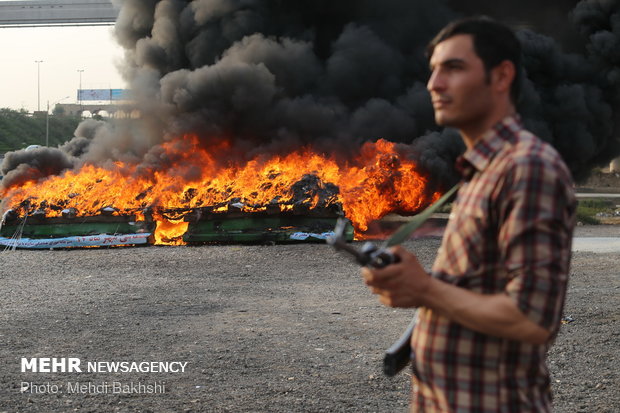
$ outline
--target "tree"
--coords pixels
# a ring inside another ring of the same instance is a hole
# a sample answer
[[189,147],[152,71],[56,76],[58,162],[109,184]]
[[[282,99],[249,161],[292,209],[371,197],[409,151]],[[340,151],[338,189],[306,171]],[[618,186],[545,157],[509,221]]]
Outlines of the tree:
[[[7,108],[0,108],[0,153],[21,149],[32,144],[44,145],[46,133],[46,117],[34,118],[23,109],[19,111]],[[82,118],[70,116],[57,116],[51,115],[49,118],[49,146],[56,146],[72,138],[73,133],[80,122]]]

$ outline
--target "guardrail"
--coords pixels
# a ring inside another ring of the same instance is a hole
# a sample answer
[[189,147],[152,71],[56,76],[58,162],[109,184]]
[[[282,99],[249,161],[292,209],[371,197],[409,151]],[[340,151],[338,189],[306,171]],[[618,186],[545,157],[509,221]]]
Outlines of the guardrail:
[[51,26],[76,25],[86,25],[90,26],[101,25],[110,25],[114,23],[118,15],[118,11],[109,0],[65,0],[61,1],[10,1],[0,2],[0,28],[18,27]]

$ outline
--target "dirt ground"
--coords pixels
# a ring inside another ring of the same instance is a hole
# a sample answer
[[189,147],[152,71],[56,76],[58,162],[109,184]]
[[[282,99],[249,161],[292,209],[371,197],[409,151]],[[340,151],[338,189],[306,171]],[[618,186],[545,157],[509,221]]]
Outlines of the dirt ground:
[[[410,375],[405,372],[392,379],[383,377],[380,366],[383,352],[399,335],[412,317],[412,311],[383,308],[366,289],[359,277],[357,266],[322,244],[299,245],[164,247],[0,252],[0,412],[407,412]],[[574,253],[566,315],[571,322],[564,324],[549,357],[557,412],[620,412],[620,362],[618,354],[620,343],[620,262],[615,254]],[[87,371],[88,362],[187,362],[183,373]],[[80,358],[82,372],[33,373],[21,371],[21,358]],[[409,241],[406,245],[417,253],[425,266],[430,267],[440,241],[437,236]],[[578,236],[610,236],[619,233],[614,226],[578,227]]]

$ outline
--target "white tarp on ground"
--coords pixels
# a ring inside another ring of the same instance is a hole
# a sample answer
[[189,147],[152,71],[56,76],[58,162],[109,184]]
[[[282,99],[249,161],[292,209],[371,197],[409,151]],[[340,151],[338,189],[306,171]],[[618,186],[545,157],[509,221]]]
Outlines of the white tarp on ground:
[[49,249],[79,247],[108,246],[130,245],[139,244],[146,244],[150,233],[141,233],[137,234],[133,234],[111,235],[105,234],[86,236],[78,236],[58,238],[40,239],[34,239],[24,238],[16,239],[0,237],[0,245],[11,248],[40,249]]

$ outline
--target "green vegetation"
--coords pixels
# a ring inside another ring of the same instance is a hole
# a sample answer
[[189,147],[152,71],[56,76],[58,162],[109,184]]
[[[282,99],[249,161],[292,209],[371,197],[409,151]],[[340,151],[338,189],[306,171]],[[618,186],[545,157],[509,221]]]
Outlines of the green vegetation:
[[600,220],[596,217],[599,213],[606,214],[613,214],[616,205],[613,200],[605,199],[583,199],[578,202],[577,213],[577,221],[581,222],[584,224],[591,225],[600,224]]
[[[578,201],[577,212],[577,221],[587,225],[597,225],[601,223],[601,217],[605,217],[614,216],[616,209],[617,202],[612,199],[582,199]],[[451,213],[452,203],[443,206],[437,211],[441,213]]]
[[[30,115],[23,110],[18,111],[6,108],[0,108],[0,153],[26,148],[29,145],[45,145],[46,139],[46,124],[47,120],[45,116],[35,117]],[[49,115],[49,146],[54,147],[72,138],[75,130],[81,119],[78,117]]]

